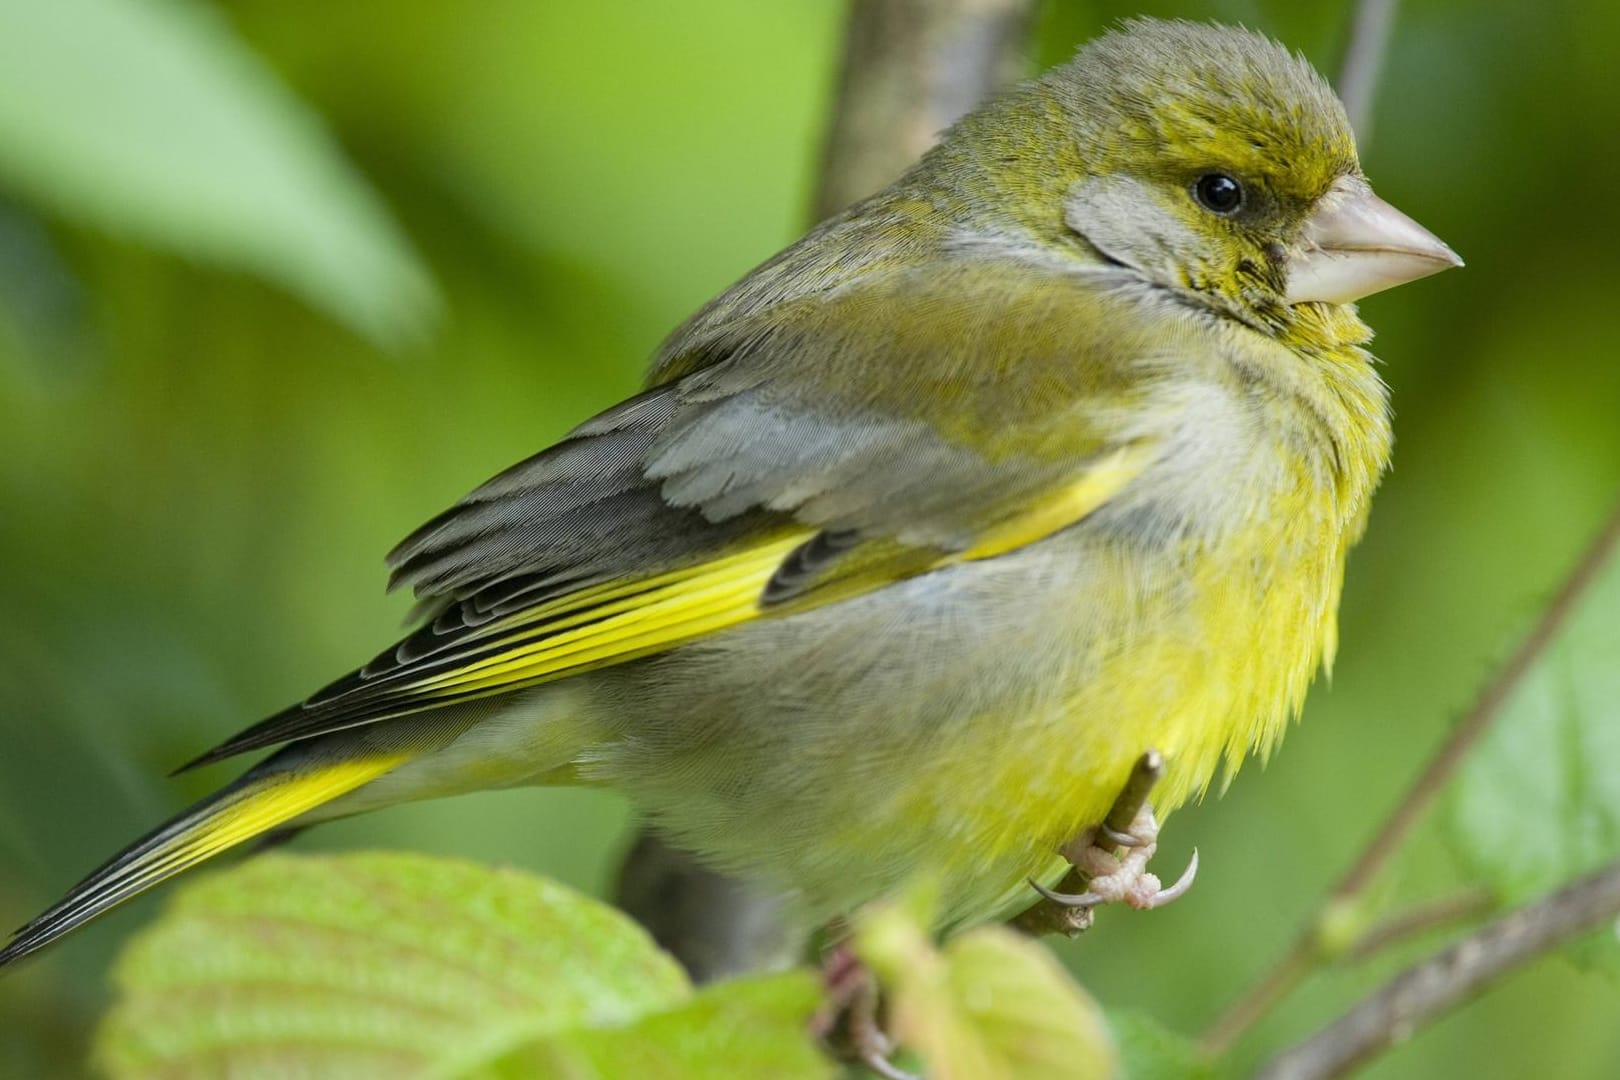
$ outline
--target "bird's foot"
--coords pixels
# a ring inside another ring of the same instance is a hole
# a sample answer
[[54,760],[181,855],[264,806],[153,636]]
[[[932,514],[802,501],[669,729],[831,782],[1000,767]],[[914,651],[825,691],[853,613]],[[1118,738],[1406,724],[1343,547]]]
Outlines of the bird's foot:
[[1089,909],[1104,903],[1122,902],[1138,910],[1160,908],[1185,895],[1192,885],[1198,869],[1198,855],[1195,849],[1185,871],[1173,885],[1165,888],[1158,876],[1148,871],[1147,866],[1157,849],[1158,825],[1150,807],[1144,803],[1128,831],[1120,832],[1104,825],[1083,835],[1062,850],[1062,854],[1087,879],[1084,892],[1074,893],[1057,892],[1036,882],[1030,883],[1048,901],[1068,908]]
[[876,979],[845,942],[832,947],[823,960],[822,975],[828,999],[811,1023],[815,1035],[836,1058],[850,1064],[859,1064],[885,1080],[919,1080],[890,1061],[896,1045],[883,1028],[880,1017],[880,997]]

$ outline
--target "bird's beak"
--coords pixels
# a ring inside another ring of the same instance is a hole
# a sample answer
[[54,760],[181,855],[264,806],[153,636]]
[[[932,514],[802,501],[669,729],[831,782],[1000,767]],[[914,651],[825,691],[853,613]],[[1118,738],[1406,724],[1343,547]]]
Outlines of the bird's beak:
[[1363,178],[1347,176],[1336,181],[1305,221],[1300,249],[1291,254],[1288,265],[1286,299],[1290,304],[1311,301],[1344,303],[1463,264],[1462,260],[1440,239],[1399,210],[1377,197]]

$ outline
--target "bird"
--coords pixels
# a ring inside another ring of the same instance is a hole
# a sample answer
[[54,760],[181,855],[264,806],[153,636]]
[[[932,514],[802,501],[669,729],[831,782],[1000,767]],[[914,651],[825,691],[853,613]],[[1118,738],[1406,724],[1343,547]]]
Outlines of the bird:
[[696,311],[655,352],[644,389],[486,482],[408,536],[388,557],[391,585],[415,591],[420,622],[400,641],[308,698],[228,738],[184,768],[268,751],[237,778],[118,853],[0,948],[0,966],[16,962],[139,893],[245,841],[403,802],[486,788],[575,783],[615,788],[681,847],[777,890],[809,918],[832,918],[930,875],[944,926],[979,922],[1096,829],[1145,751],[1163,756],[1154,808],[1165,814],[1276,747],[1320,668],[1333,663],[1344,569],[1392,450],[1391,413],[1356,300],[1462,263],[1445,243],[1373,193],[1341,102],[1308,61],[1261,34],[1222,25],[1137,18],[1094,38],[1067,61],[967,114],[894,184],[821,224]]

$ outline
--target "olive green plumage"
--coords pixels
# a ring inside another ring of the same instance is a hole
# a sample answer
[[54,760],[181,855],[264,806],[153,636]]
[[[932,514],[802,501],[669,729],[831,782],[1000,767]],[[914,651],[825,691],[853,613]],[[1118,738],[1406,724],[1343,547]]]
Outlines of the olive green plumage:
[[1170,763],[1157,797],[1169,809],[1278,739],[1323,658],[1331,659],[1345,554],[1362,529],[1392,441],[1383,387],[1362,347],[1370,334],[1345,301],[1456,262],[1442,244],[1370,194],[1340,105],[1306,62],[1246,30],[1140,20],[1094,41],[1066,65],[967,116],[906,176],[759,267],[677,329],[655,357],[648,390],[493,480],[404,541],[391,558],[396,582],[415,588],[428,614],[420,631],[312,699],[244,732],[200,760],[286,743],[223,796],[121,855],[23,933],[0,960],[22,954],[248,833],[479,787],[566,782],[611,784],[698,852],[787,890],[818,916],[849,909],[927,871],[941,879],[945,919],[978,919],[1104,813],[1137,755],[1154,746]]

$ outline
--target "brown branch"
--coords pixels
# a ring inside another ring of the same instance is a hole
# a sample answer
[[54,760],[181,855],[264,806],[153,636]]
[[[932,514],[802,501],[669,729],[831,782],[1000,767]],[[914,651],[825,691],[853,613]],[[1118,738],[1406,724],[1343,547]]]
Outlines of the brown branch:
[[1433,803],[1461,763],[1490,726],[1521,681],[1565,625],[1620,544],[1620,505],[1618,501],[1598,534],[1545,609],[1535,626],[1489,683],[1414,781],[1295,941],[1291,948],[1262,979],[1217,1019],[1201,1041],[1206,1053],[1222,1054],[1285,995],[1327,959],[1322,950],[1320,928],[1357,904]]
[[[1022,72],[1022,48],[1034,6],[1033,0],[855,0],[850,12],[842,76],[827,139],[814,215],[818,221],[890,183],[931,145],[936,135],[994,90]],[[624,858],[615,893],[618,904],[650,930],[698,981],[766,966],[792,947],[791,929],[781,924],[775,900],[743,882],[714,871],[650,831],[643,831]]]
[[1336,89],[1363,149],[1370,136],[1372,110],[1389,39],[1393,30],[1399,0],[1360,0],[1353,7],[1345,44],[1340,60]]
[[1329,1027],[1271,1060],[1256,1073],[1255,1080],[1330,1080],[1343,1075],[1447,1011],[1472,998],[1508,972],[1566,942],[1620,915],[1620,862],[1527,907],[1508,914],[1468,938],[1395,977]]
[[[1161,753],[1150,749],[1139,758],[1103,823],[1117,833],[1129,832],[1137,816],[1165,771]],[[1032,936],[1059,934],[1074,937],[1091,926],[1092,909],[1060,904],[1043,897],[1009,922],[1010,926]],[[1072,866],[1056,888],[1056,892],[1073,894],[1086,892],[1090,877],[1078,868]]]
[[[1203,1038],[1200,1048],[1212,1057],[1222,1054],[1326,960],[1315,932],[1303,938],[1225,1013]],[[1345,961],[1358,962],[1389,946],[1422,932],[1484,913],[1484,908],[1476,912],[1458,911],[1459,901],[1441,901],[1433,905],[1425,905],[1373,928],[1356,941],[1344,955]],[[1317,927],[1327,920],[1325,908],[1312,925]],[[1443,904],[1452,904],[1450,910],[1440,910]],[[1465,894],[1466,899],[1473,900],[1473,894]]]
[[688,852],[672,846],[652,830],[644,829],[624,857],[614,889],[615,903],[644,926],[657,944],[675,957],[696,984],[782,965],[794,960],[801,944],[784,918],[778,898],[745,882],[707,867]]
[[1023,51],[1034,8],[1033,0],[856,0],[847,27],[838,95],[825,146],[822,178],[814,209],[816,221],[830,216],[890,183],[932,146],[939,134],[993,91],[1021,76],[1025,62]]

